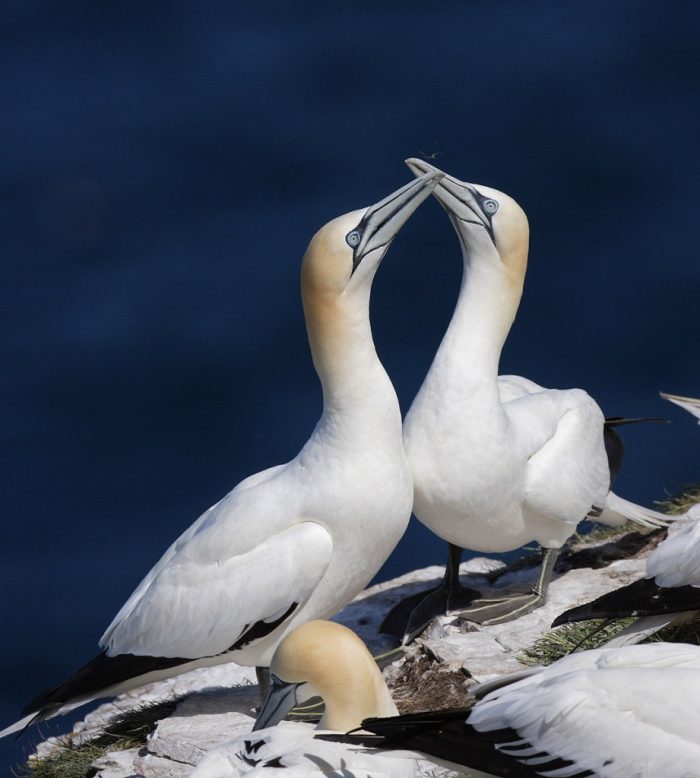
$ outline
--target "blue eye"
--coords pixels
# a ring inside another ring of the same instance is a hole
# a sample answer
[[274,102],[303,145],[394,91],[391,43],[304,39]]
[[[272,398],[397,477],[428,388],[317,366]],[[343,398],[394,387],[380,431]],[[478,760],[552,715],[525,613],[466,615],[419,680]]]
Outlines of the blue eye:
[[499,204],[496,200],[490,199],[485,199],[482,204],[482,207],[485,213],[492,215],[496,213],[499,208]]
[[361,240],[361,235],[357,230],[353,230],[346,235],[346,241],[349,246],[353,248],[357,247]]

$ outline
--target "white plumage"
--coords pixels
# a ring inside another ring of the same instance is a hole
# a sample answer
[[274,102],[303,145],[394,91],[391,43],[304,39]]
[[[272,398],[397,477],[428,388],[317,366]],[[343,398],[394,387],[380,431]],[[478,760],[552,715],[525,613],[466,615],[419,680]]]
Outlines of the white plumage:
[[0,733],[0,737],[17,730],[36,717],[45,717],[84,701],[112,694],[195,667],[234,660],[242,664],[267,666],[280,639],[298,624],[335,613],[354,597],[380,568],[404,532],[412,507],[412,484],[402,444],[400,411],[395,391],[375,352],[369,321],[370,288],[377,268],[391,241],[404,222],[433,189],[441,174],[434,172],[412,182],[370,208],[337,217],[318,232],[306,252],[302,268],[302,297],[312,356],[323,387],[324,412],[306,445],[292,461],[249,477],[203,514],[170,548],[140,584],[103,635],[100,644],[105,651],[64,684],[41,695],[29,705],[22,720]]
[[[585,769],[602,778],[696,778],[700,773],[700,672],[700,647],[681,644],[653,644],[614,649],[605,648],[573,654],[558,661],[540,672],[490,693],[476,705],[466,721],[481,734],[511,728],[518,735],[509,741],[505,735],[498,738],[498,750],[532,767],[537,774],[562,777],[580,775]],[[570,766],[548,771],[544,765],[554,757],[570,761]]]
[[692,398],[660,392],[660,396],[665,399],[677,405],[687,411],[698,419],[698,423],[700,424],[700,398]]
[[291,778],[317,778],[321,776],[355,778],[412,778],[416,773],[416,756],[398,757],[392,752],[375,752],[361,747],[320,740],[316,736],[320,734],[329,734],[322,730],[314,730],[311,726],[293,722],[282,722],[275,726],[254,732],[218,747],[210,752],[191,774],[190,778],[234,778],[245,775],[249,778],[268,778],[276,773]]
[[[294,778],[343,775],[364,778],[383,775],[387,778],[411,778],[415,774],[416,754],[401,755],[391,752],[366,751],[364,747],[320,740],[317,736],[357,728],[365,717],[395,715],[397,711],[379,669],[363,642],[350,630],[340,624],[324,621],[310,621],[294,629],[280,643],[271,661],[271,689],[256,722],[256,730],[212,750],[194,771],[191,778],[230,778],[241,775],[268,776],[279,770]],[[325,710],[317,730],[306,724],[283,721],[275,726],[265,726],[280,721],[295,704],[302,703],[315,696],[320,696],[325,701]]]
[[[669,530],[669,536],[654,549],[647,560],[647,574],[645,578],[602,596],[593,601],[573,608],[563,613],[553,622],[553,626],[578,621],[600,618],[614,619],[629,616],[641,616],[617,634],[605,645],[612,647],[631,645],[642,641],[665,627],[695,619],[700,608],[700,503],[690,507],[685,513],[675,517],[679,522]],[[678,402],[681,407],[691,404],[688,410],[696,416],[698,412],[697,400],[661,394],[667,399]]]
[[[604,438],[604,415],[595,401],[582,389],[549,390],[519,376],[498,376],[499,355],[518,309],[526,270],[529,232],[526,214],[511,197],[488,187],[471,185],[446,175],[433,192],[447,211],[461,242],[465,270],[454,314],[427,375],[404,421],[404,440],[415,484],[414,512],[418,519],[453,546],[484,552],[506,552],[535,540],[546,550],[544,570],[533,594],[505,602],[476,602],[466,615],[480,622],[493,623],[515,617],[542,603],[557,552],[586,516],[617,525],[629,519],[651,526],[665,525],[669,518],[628,502],[610,493],[611,473]],[[421,160],[408,160],[409,167],[418,175],[436,169]],[[415,609],[406,635],[425,624],[425,618],[418,618]]]

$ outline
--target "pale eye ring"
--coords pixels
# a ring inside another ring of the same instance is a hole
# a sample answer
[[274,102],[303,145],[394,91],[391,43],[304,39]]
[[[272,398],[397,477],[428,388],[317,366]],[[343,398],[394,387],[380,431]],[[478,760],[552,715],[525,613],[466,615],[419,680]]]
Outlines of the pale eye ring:
[[361,240],[361,235],[359,231],[353,230],[346,235],[346,241],[348,245],[352,248],[356,248],[359,244]]
[[496,213],[499,208],[499,204],[496,200],[492,199],[485,199],[482,204],[483,209],[487,214],[492,215]]

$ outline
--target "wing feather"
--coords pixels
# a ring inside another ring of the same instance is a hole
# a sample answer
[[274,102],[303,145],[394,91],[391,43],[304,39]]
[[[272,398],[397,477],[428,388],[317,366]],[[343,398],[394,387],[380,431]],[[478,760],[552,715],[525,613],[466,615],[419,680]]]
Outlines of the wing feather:
[[172,555],[167,563],[137,591],[138,596],[124,616],[112,624],[101,643],[109,655],[126,653],[140,655],[193,658],[218,655],[238,645],[248,632],[261,622],[273,622],[292,613],[293,605],[301,606],[308,600],[328,567],[332,551],[332,540],[327,530],[318,523],[306,521],[292,526],[267,538],[245,553],[214,561],[190,555],[186,544]]
[[513,426],[514,432],[528,460],[525,489],[527,508],[537,514],[574,524],[584,519],[594,505],[603,506],[610,484],[610,474],[603,436],[604,417],[597,403],[583,390],[544,390],[523,395],[504,406]]

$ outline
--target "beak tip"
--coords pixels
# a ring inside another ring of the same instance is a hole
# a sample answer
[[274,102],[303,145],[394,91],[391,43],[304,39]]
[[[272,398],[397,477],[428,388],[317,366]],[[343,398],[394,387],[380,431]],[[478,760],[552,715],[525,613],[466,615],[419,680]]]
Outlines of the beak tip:
[[404,161],[408,168],[415,174],[424,174],[437,169],[423,160],[416,158],[409,158]]

